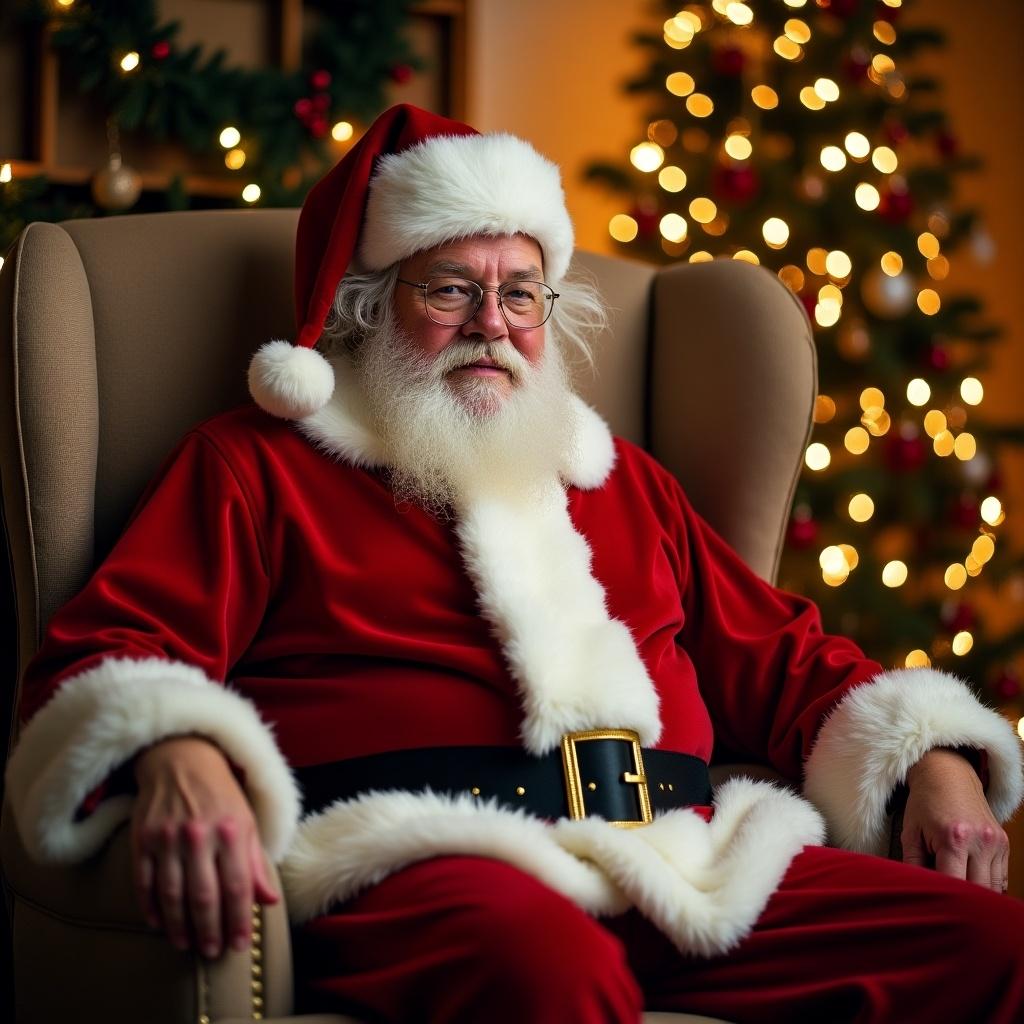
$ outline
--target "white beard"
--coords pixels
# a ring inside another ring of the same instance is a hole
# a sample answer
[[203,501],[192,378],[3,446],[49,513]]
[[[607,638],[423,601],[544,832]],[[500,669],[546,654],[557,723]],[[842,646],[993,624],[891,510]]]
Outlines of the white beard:
[[[567,375],[557,345],[549,340],[540,366],[534,367],[510,344],[469,340],[454,343],[431,358],[417,352],[407,334],[390,320],[363,339],[354,357],[355,369],[391,473],[397,501],[412,501],[437,514],[448,514],[471,497],[510,495],[521,501],[555,481],[572,456],[576,430]],[[487,377],[471,378],[453,386],[446,376],[453,370],[486,356],[511,373],[512,390],[507,396],[503,393],[504,381]]]

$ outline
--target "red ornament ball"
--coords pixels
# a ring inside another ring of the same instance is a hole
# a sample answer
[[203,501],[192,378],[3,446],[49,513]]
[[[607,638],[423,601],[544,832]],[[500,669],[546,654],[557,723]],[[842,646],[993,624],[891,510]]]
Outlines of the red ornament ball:
[[165,40],[160,40],[152,45],[151,53],[154,59],[160,61],[169,56],[171,49],[169,42]]
[[946,630],[953,634],[966,630],[970,630],[977,624],[977,616],[973,608],[964,601],[944,606],[940,615],[941,621]]
[[309,121],[307,126],[311,137],[318,139],[322,138],[327,134],[329,127],[327,119],[318,114],[312,117]]
[[629,213],[638,225],[638,236],[645,239],[653,236],[658,229],[661,213],[660,209],[653,200],[641,200],[634,204]]
[[1021,681],[1013,671],[1008,669],[1003,672],[996,680],[994,686],[994,690],[999,698],[1005,700],[1013,700],[1019,696],[1022,692]]
[[758,193],[760,185],[758,174],[751,165],[738,165],[724,164],[716,167],[713,173],[712,182],[713,191],[721,199],[740,204],[750,202]]
[[731,77],[739,77],[743,72],[746,65],[746,57],[742,50],[734,46],[725,46],[716,49],[713,54],[712,61],[714,69],[718,74]]
[[948,351],[941,345],[937,344],[932,344],[927,349],[925,355],[925,362],[928,367],[936,371],[942,372],[948,369],[950,364],[950,359]]
[[413,70],[408,64],[400,64],[393,67],[390,72],[390,76],[395,83],[400,84],[405,84],[412,78]]
[[811,547],[815,542],[819,532],[817,523],[813,520],[792,520],[787,531],[787,541],[790,547],[796,550],[801,550]]
[[842,65],[845,76],[850,82],[859,83],[866,79],[870,63],[868,56],[861,51],[855,51],[845,56]]
[[888,223],[897,225],[905,223],[914,209],[913,199],[909,192],[898,192],[888,189],[881,194],[878,210],[879,216]]
[[296,101],[293,108],[296,115],[300,120],[307,121],[313,113],[313,100],[309,97],[303,97]]
[[884,451],[886,464],[894,472],[905,473],[917,471],[923,466],[927,459],[927,447],[920,436],[906,437],[898,432],[891,432],[887,439]]
[[847,19],[856,13],[861,4],[861,0],[818,0],[818,6],[822,7],[826,9],[835,16],[843,19]]
[[320,69],[313,72],[310,77],[310,83],[312,88],[316,91],[323,91],[329,88],[332,80],[332,76],[330,72],[325,69]]
[[909,131],[905,124],[901,121],[893,119],[887,119],[883,124],[883,131],[886,138],[892,145],[897,146],[906,140],[909,136]]
[[980,507],[977,497],[970,493],[962,493],[952,504],[949,511],[949,522],[953,526],[968,530],[976,530],[980,519]]

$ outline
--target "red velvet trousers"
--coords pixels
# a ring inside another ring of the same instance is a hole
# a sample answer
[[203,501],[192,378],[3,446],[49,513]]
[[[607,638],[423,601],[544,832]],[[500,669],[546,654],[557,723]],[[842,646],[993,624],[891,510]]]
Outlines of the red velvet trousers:
[[349,1010],[371,1021],[492,1024],[635,1024],[644,1009],[694,1012],[737,1022],[891,1022],[895,1024],[1012,1024],[1024,1021],[1024,903],[924,869],[832,849],[809,848],[797,857],[750,935],[729,954],[709,959],[683,956],[636,912],[598,921],[528,875],[501,862],[471,857],[443,857],[413,865],[304,928],[298,941],[307,1008]]

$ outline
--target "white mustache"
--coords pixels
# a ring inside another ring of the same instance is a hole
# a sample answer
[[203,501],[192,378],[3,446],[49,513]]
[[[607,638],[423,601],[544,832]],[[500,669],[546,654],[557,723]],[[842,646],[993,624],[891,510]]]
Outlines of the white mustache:
[[460,341],[451,344],[439,352],[432,360],[430,366],[431,376],[440,379],[455,370],[485,360],[496,367],[509,372],[515,382],[519,382],[529,370],[529,365],[526,360],[513,346],[503,343]]

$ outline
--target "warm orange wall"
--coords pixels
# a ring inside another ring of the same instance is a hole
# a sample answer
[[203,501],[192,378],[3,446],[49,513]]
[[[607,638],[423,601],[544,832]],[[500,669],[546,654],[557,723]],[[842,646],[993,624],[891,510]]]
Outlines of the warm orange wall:
[[[623,160],[629,147],[639,141],[643,104],[624,95],[619,84],[642,64],[643,57],[628,39],[631,29],[657,24],[647,0],[516,0],[473,0],[470,30],[469,119],[482,130],[505,129],[527,137],[564,168],[568,202],[576,223],[579,245],[600,251],[611,251],[605,224],[621,204],[581,181],[581,170],[590,158],[604,156]],[[1017,53],[1024,35],[1024,5],[1017,0],[986,0],[984,5],[966,8],[960,0],[916,0],[904,18],[943,27],[950,39],[935,68],[945,85],[944,102],[965,151],[980,153],[988,165],[979,177],[961,179],[960,204],[978,205],[983,212],[998,252],[993,266],[980,267],[966,255],[955,259],[949,286],[978,294],[992,318],[1007,328],[1007,341],[998,347],[992,370],[983,376],[988,396],[981,410],[994,418],[1024,417],[1021,398],[1024,375],[1024,289],[1018,281],[1024,260],[1024,215],[1019,197],[1024,158],[1020,96],[1024,95],[1024,64]],[[1017,547],[1024,546],[1024,455],[1012,458],[1007,482],[1009,515],[1003,533],[1012,531]]]

